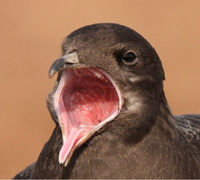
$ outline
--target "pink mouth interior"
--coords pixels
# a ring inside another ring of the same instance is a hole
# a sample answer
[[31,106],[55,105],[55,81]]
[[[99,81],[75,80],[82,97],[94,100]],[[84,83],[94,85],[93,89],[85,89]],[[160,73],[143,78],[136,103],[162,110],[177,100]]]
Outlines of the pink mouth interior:
[[84,143],[92,134],[105,124],[110,121],[114,119],[118,114],[121,102],[119,95],[119,91],[110,77],[106,72],[98,68],[81,68],[77,69],[68,69],[64,70],[57,90],[54,96],[54,107],[57,113],[59,121],[60,126],[62,130],[63,138],[63,145],[60,152],[59,157],[59,162],[63,163],[69,160],[70,156],[75,149],[77,147]]

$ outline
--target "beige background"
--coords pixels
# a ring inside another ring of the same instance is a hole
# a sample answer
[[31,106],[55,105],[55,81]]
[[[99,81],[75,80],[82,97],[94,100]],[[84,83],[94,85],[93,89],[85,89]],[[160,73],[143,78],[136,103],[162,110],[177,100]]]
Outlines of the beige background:
[[165,89],[168,100],[174,114],[193,113],[200,113],[200,4],[200,0],[167,0],[163,1],[159,0],[0,0],[0,94],[0,178],[10,178],[23,168],[35,160],[51,133],[54,125],[46,109],[45,100],[47,93],[51,90],[55,79],[49,80],[47,74],[49,68],[52,62],[61,55],[61,50],[60,46],[63,38],[72,31],[82,26],[99,22],[113,22],[122,24],[130,27],[134,29],[144,36],[155,48],[160,56],[164,66],[166,74]]

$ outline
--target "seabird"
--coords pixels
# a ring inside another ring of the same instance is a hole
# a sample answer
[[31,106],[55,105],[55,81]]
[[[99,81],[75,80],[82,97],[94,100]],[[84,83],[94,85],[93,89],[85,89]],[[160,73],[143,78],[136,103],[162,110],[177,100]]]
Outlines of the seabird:
[[50,68],[49,73],[50,78],[57,73],[58,74],[54,89],[49,95],[47,101],[47,107],[56,126],[50,138],[43,148],[37,161],[16,175],[14,178],[19,179],[31,178],[34,179],[107,179],[177,179],[195,179],[200,178],[200,115],[189,115],[173,116],[167,102],[163,88],[163,82],[165,79],[164,71],[159,57],[155,50],[143,37],[133,30],[129,28],[118,24],[106,23],[100,23],[83,27],[73,32],[64,39],[62,46],[63,55],[54,62]]

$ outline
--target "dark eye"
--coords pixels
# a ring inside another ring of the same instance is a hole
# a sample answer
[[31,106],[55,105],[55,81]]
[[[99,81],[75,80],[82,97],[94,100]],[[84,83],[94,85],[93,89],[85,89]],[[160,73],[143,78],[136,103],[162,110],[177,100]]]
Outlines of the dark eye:
[[134,62],[135,62],[137,57],[136,56],[134,53],[130,52],[128,52],[128,53],[124,55],[122,59],[125,64],[130,65],[134,64]]

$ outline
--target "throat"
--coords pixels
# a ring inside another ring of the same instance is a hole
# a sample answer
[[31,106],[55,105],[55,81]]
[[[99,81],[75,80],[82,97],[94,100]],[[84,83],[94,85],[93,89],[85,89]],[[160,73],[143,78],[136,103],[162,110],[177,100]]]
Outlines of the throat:
[[118,109],[117,102],[118,104],[117,98],[117,94],[110,90],[111,87],[106,87],[102,88],[101,86],[97,86],[96,84],[90,84],[87,86],[81,85],[83,84],[77,83],[79,84],[75,84],[69,91],[67,87],[63,93],[63,101],[67,115],[67,117],[70,121],[70,125],[77,128],[79,127],[94,126],[98,124],[109,116],[114,112]]

